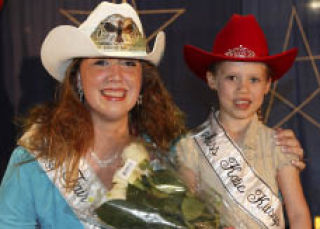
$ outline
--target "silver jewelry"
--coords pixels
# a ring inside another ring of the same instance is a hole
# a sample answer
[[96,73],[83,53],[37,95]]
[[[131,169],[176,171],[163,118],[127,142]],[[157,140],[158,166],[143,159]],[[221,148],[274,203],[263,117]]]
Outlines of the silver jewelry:
[[118,159],[120,154],[118,153],[116,153],[111,157],[107,159],[103,160],[98,157],[94,151],[91,151],[91,156],[95,163],[101,168],[105,168],[109,166],[113,163]]
[[140,106],[142,105],[142,102],[143,96],[144,95],[140,94],[137,100],[137,105]]
[[77,89],[79,97],[80,102],[83,103],[84,101],[84,94],[81,81],[81,77],[80,73],[78,73],[77,78]]

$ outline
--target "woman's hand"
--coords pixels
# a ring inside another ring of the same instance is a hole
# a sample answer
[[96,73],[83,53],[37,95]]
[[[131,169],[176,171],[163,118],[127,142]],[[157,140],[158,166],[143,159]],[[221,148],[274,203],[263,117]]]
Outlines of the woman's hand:
[[304,153],[299,141],[298,140],[295,135],[293,131],[289,129],[285,129],[277,128],[275,129],[276,133],[275,137],[276,139],[276,144],[281,147],[281,151],[284,153],[288,153],[292,154],[297,155],[299,159],[297,160],[292,160],[292,164],[300,170],[300,171],[304,169],[306,166],[305,162],[303,160]]

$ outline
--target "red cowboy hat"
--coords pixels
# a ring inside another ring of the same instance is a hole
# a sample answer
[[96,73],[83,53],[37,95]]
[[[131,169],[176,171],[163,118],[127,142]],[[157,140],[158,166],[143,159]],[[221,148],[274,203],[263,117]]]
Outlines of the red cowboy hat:
[[286,73],[293,64],[298,51],[296,48],[291,49],[282,53],[270,56],[268,50],[267,42],[263,32],[253,15],[242,16],[234,14],[222,30],[217,35],[213,45],[212,52],[208,52],[191,45],[184,45],[184,56],[187,64],[192,71],[199,77],[204,80],[206,80],[206,72],[211,64],[220,61],[232,61],[255,62],[262,62],[268,65],[271,69],[272,74],[271,76],[273,81],[278,79]]

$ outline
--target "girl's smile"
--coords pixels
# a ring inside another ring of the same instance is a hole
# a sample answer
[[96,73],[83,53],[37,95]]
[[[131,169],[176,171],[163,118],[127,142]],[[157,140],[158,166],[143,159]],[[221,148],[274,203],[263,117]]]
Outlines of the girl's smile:
[[251,103],[251,100],[249,99],[235,99],[234,102],[234,106],[239,109],[242,110],[248,109]]

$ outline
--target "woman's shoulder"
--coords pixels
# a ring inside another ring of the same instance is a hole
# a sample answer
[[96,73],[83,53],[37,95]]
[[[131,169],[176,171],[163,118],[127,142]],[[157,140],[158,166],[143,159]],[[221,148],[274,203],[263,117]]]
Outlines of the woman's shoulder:
[[12,153],[9,161],[7,167],[3,180],[10,179],[13,177],[21,178],[24,177],[27,179],[21,179],[26,181],[27,182],[31,179],[36,179],[37,175],[39,172],[43,173],[34,155],[31,153],[25,148],[21,146],[19,146],[14,149]]
[[34,160],[34,157],[32,153],[30,152],[25,148],[21,146],[17,146],[13,151],[10,159],[9,164],[14,163],[23,163],[25,162]]

